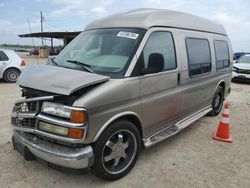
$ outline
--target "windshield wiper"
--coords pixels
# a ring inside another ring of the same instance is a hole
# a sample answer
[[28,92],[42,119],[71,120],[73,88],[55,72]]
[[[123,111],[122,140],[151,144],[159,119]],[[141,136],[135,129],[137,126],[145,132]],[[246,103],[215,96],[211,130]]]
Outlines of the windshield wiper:
[[79,65],[85,70],[89,72],[93,73],[93,72],[90,65],[87,64],[76,60],[67,60],[67,62]]
[[58,66],[58,64],[54,59],[53,57],[51,60],[52,63]]

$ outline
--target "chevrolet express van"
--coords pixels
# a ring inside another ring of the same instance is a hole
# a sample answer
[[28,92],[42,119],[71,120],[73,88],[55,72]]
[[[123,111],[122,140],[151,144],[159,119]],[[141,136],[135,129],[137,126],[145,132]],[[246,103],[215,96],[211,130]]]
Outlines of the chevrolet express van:
[[232,73],[232,49],[229,38],[222,26],[202,18],[181,12],[153,9],[138,9],[110,16],[93,22],[87,25],[84,31],[75,38],[53,61],[52,65],[37,65],[29,66],[20,76],[17,83],[21,86],[24,99],[15,103],[12,115],[13,141],[14,148],[27,160],[38,159],[47,162],[47,164],[66,169],[80,170],[85,169],[90,170],[99,177],[108,180],[113,180],[123,177],[132,169],[142,148],[147,148],[176,134],[195,121],[207,114],[215,116],[221,112],[223,102],[230,92],[230,85]]

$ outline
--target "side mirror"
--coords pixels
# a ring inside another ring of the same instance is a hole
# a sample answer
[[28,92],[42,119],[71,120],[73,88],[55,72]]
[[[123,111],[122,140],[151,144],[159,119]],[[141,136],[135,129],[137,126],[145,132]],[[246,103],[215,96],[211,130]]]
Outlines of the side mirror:
[[148,74],[160,72],[164,69],[164,58],[162,54],[158,53],[153,53],[149,55],[148,62],[148,67],[145,71],[145,73],[149,73]]

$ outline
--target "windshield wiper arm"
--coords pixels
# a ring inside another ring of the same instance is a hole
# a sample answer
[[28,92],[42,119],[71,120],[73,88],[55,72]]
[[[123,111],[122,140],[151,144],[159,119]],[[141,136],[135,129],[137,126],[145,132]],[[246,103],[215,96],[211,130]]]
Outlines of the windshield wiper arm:
[[51,60],[52,63],[58,66],[58,64],[54,59],[53,57]]
[[92,71],[91,66],[85,63],[75,60],[67,60],[67,62],[79,65],[85,70],[89,72],[93,73],[93,69]]

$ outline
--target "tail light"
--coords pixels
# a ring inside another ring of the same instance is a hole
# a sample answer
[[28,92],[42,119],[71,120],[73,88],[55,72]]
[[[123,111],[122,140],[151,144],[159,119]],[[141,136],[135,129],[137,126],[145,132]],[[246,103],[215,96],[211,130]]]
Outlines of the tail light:
[[23,60],[22,59],[20,66],[26,66],[26,62]]

